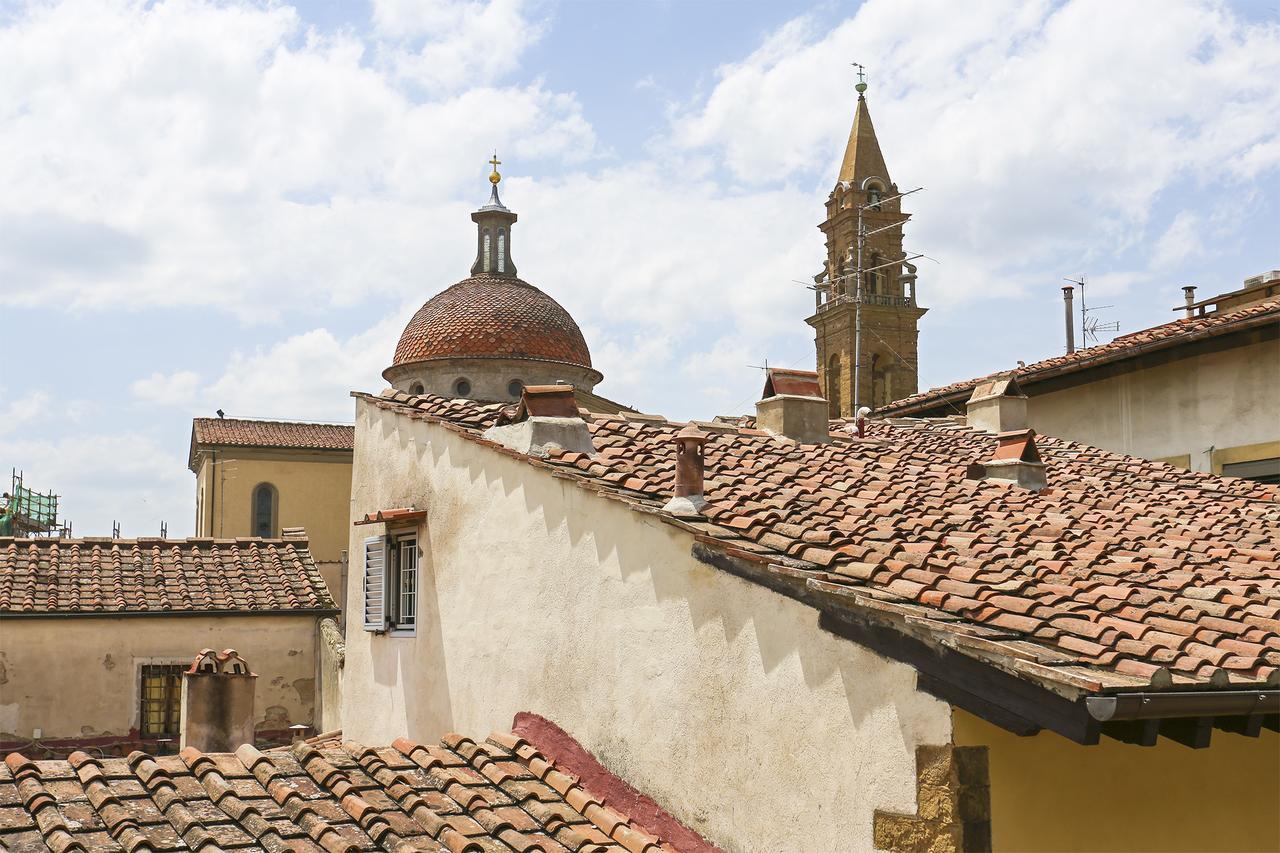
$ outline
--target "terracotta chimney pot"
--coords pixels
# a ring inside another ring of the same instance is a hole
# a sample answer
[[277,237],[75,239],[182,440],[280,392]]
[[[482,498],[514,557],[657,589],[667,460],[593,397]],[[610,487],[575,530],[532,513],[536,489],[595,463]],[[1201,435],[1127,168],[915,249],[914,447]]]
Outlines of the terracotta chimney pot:
[[688,424],[675,435],[673,442],[676,446],[676,466],[673,496],[662,509],[677,515],[699,515],[706,502],[704,495],[704,478],[705,464],[704,447],[710,436],[692,424]]

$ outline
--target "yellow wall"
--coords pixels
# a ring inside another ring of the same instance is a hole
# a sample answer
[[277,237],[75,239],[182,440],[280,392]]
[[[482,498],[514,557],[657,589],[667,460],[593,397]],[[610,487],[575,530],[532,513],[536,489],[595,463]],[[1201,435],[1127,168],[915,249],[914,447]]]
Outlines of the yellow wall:
[[[248,450],[235,448],[204,452],[197,474],[196,496],[199,503],[202,487],[204,496],[204,518],[197,528],[197,535],[225,538],[251,536],[251,502],[254,489],[262,482],[270,482],[279,491],[276,536],[282,527],[304,527],[309,537],[311,554],[318,563],[336,563],[347,546],[350,520],[351,453]],[[325,570],[325,579],[336,594],[337,586]]]
[[1084,747],[1047,731],[1030,738],[1020,738],[958,709],[952,713],[956,746],[987,745],[989,750],[993,846],[996,851],[1270,851],[1280,850],[1280,735],[1266,730],[1256,739],[1215,731],[1208,749],[1194,750],[1161,737],[1153,747],[1130,746],[1105,737],[1097,745]]
[[1033,394],[1028,401],[1028,421],[1037,432],[1150,459],[1167,460],[1192,470],[1219,473],[1223,462],[1250,461],[1274,456],[1280,446],[1280,395],[1275,394],[1275,376],[1280,363],[1280,341],[1268,340],[1162,363],[1046,393]]
[[309,613],[296,616],[206,616],[5,618],[0,624],[0,739],[27,739],[38,727],[48,739],[95,736],[106,733],[121,735],[138,726],[140,709],[140,667],[144,664],[188,663],[201,648],[236,648],[258,676],[255,693],[256,721],[260,728],[283,729],[296,722],[311,724],[317,719],[316,672],[317,617]]

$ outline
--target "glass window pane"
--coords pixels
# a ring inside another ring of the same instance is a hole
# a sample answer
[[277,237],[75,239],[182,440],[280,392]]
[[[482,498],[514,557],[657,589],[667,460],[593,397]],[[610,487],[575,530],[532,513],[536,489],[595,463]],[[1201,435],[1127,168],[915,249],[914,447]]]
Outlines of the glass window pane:
[[262,484],[255,489],[254,500],[254,516],[253,535],[268,538],[273,537],[273,505],[274,491],[269,484]]
[[416,622],[417,547],[415,538],[400,539],[399,545],[397,589],[398,589],[398,625],[411,628]]

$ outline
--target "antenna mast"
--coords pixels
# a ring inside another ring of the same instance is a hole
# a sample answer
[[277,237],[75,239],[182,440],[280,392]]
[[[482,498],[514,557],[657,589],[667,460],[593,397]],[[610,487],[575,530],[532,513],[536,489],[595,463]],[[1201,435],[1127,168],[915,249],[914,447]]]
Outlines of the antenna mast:
[[1080,292],[1081,338],[1082,347],[1086,347],[1099,342],[1099,332],[1114,332],[1119,331],[1119,321],[1104,322],[1091,314],[1115,307],[1112,305],[1104,305],[1091,308],[1087,307],[1085,295],[1087,276],[1082,274],[1079,279],[1063,278],[1065,280],[1078,287]]

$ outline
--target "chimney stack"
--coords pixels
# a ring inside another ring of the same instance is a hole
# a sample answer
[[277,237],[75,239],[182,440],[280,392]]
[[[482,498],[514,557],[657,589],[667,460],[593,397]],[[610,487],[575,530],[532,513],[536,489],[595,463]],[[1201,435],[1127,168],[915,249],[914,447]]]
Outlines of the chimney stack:
[[1189,285],[1182,288],[1184,294],[1185,306],[1185,319],[1192,319],[1194,315],[1194,309],[1196,286]]
[[182,748],[192,747],[203,752],[232,752],[242,745],[255,743],[255,715],[254,698],[257,675],[251,673],[248,665],[233,648],[218,653],[211,649],[203,649],[197,654],[188,670],[183,673],[181,704],[181,725],[180,744]]
[[965,474],[968,479],[986,480],[990,479],[1006,481],[1032,491],[1039,491],[1047,488],[1046,469],[1034,441],[1035,431],[1028,428],[998,433],[996,437],[998,442],[997,448],[992,458],[984,462],[971,464]]
[[771,368],[766,371],[766,381],[761,399],[756,405],[756,424],[758,428],[800,443],[826,443],[830,441],[827,401],[822,397],[817,372]]
[[698,516],[706,503],[704,495],[704,446],[709,439],[709,435],[690,423],[678,432],[674,439],[677,454],[673,497],[663,507],[664,511],[683,516]]
[[1069,355],[1075,352],[1074,327],[1073,305],[1074,285],[1064,285],[1062,289],[1064,301],[1064,309],[1066,340],[1066,353]]
[[496,424],[484,433],[485,438],[526,455],[546,456],[552,447],[594,455],[595,449],[589,430],[578,408],[573,386],[568,384],[526,386],[522,389],[521,400],[516,406],[503,409]]
[[975,388],[966,406],[966,424],[971,428],[992,433],[1002,433],[1007,431],[1024,429],[1028,426],[1027,397],[1021,390],[1014,372],[1006,372],[979,383]]

